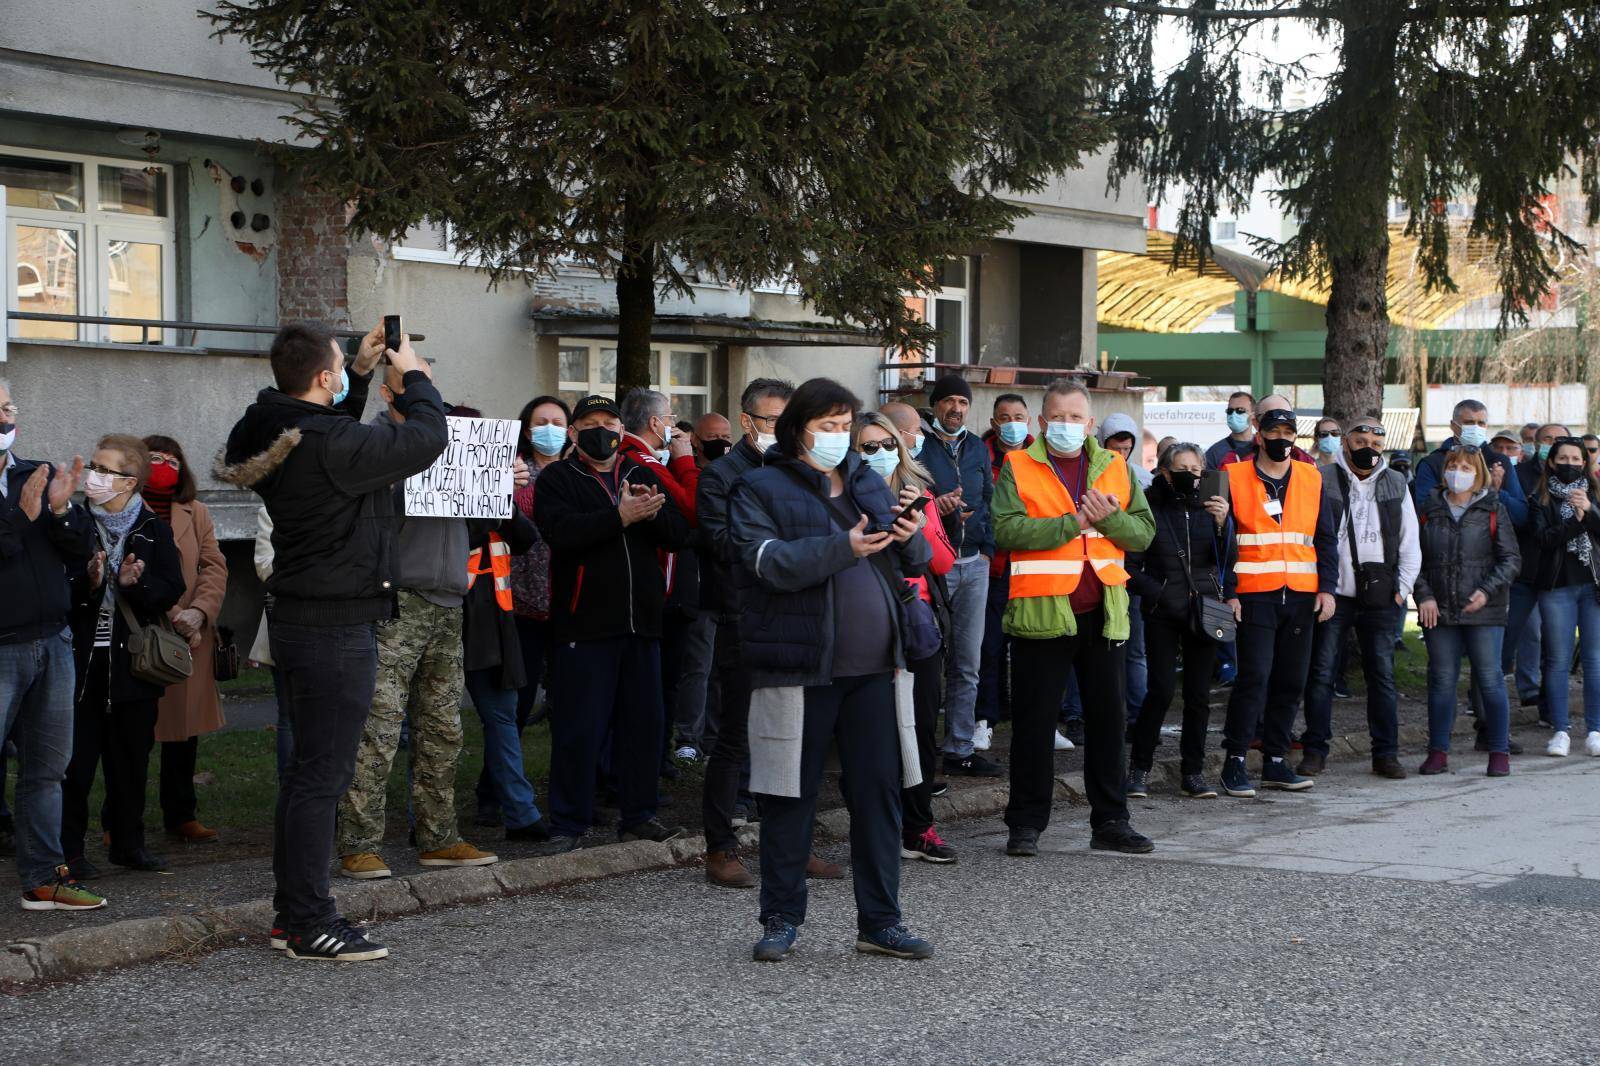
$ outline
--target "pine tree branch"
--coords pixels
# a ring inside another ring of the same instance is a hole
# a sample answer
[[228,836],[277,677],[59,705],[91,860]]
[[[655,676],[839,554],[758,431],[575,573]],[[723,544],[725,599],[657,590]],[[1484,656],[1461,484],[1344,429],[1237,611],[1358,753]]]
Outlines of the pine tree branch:
[[1284,18],[1306,18],[1321,19],[1330,17],[1328,12],[1319,8],[1302,6],[1273,8],[1260,10],[1218,9],[1203,9],[1173,6],[1164,4],[1135,2],[1131,0],[1108,0],[1105,7],[1142,14],[1179,17],[1199,21],[1255,21]]

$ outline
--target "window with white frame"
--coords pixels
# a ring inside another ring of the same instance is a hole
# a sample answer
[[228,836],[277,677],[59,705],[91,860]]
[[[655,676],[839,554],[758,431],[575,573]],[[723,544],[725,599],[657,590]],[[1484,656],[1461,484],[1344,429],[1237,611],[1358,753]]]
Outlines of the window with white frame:
[[927,357],[930,361],[959,364],[969,362],[971,357],[968,350],[969,282],[970,261],[968,257],[953,257],[936,267],[936,281],[939,287],[930,292],[927,299],[927,319],[936,331],[936,337],[929,347]]
[[1213,231],[1213,242],[1231,242],[1237,240],[1237,220],[1227,220],[1214,222]]
[[[135,161],[0,147],[0,186],[5,186],[5,256],[12,278],[6,305],[11,310],[49,314],[148,319],[173,318],[176,304],[171,167]],[[24,320],[8,323],[12,338],[102,340],[137,343],[147,337],[141,327]],[[148,340],[163,341],[161,331],[149,331]]]
[[[685,420],[693,421],[710,410],[711,352],[709,348],[689,345],[662,344],[651,348],[651,387],[665,393],[671,401],[674,421]],[[617,344],[611,340],[561,339],[558,349],[558,388],[560,396],[570,405],[589,394],[615,395],[617,379]]]

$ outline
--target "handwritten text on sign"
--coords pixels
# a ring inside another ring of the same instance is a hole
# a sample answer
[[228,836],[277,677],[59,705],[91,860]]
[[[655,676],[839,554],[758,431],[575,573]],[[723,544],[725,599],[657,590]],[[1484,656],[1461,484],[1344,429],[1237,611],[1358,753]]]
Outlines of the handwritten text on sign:
[[513,472],[519,423],[515,420],[448,417],[448,442],[443,453],[428,470],[408,478],[404,486],[406,515],[416,517],[471,518],[508,518],[512,515]]

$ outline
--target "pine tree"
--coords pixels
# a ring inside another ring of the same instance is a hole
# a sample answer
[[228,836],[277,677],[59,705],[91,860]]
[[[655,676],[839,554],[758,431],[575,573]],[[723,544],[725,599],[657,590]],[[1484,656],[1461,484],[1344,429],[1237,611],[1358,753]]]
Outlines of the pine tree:
[[[1324,375],[1326,412],[1340,418],[1379,412],[1389,338],[1385,291],[1390,200],[1404,204],[1408,231],[1421,241],[1420,265],[1431,287],[1453,288],[1447,261],[1452,234],[1444,205],[1467,199],[1474,205],[1466,235],[1493,243],[1502,293],[1502,326],[1521,321],[1550,286],[1556,261],[1577,246],[1540,204],[1555,181],[1578,170],[1592,225],[1600,211],[1600,175],[1594,154],[1600,139],[1600,4],[1554,0],[1133,0],[1107,3],[1111,24],[1103,108],[1116,124],[1115,174],[1142,173],[1156,195],[1184,186],[1179,250],[1210,251],[1208,222],[1223,206],[1239,211],[1259,181],[1277,182],[1276,202],[1301,225],[1285,242],[1258,237],[1254,247],[1292,278],[1325,277],[1329,287]],[[1284,88],[1306,74],[1296,61],[1262,55],[1244,41],[1249,31],[1290,21],[1300,22],[1336,52],[1337,64],[1316,103],[1286,108]],[[1157,73],[1153,61],[1159,33],[1185,34],[1187,54],[1168,74]]]
[[498,281],[516,272],[548,273],[573,260],[614,279],[619,310],[618,391],[649,382],[649,341],[658,294],[691,294],[685,274],[699,270],[740,287],[791,277],[820,316],[856,324],[893,344],[927,339],[903,297],[932,283],[932,264],[1006,228],[1022,211],[1002,200],[1003,190],[1036,191],[1108,135],[1092,108],[1103,22],[1097,5],[1039,0],[702,0],[334,0],[228,0],[213,15],[220,35],[242,38],[258,63],[307,93],[294,120],[303,146],[288,154],[311,181],[353,203],[352,228],[394,240],[420,222],[448,222],[456,246]]

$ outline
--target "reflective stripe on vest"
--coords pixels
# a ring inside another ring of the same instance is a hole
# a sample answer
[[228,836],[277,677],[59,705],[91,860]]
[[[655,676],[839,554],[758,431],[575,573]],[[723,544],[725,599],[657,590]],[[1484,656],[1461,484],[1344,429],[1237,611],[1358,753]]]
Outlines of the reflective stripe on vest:
[[483,549],[475,549],[470,553],[467,566],[468,572],[468,590],[470,591],[480,574],[493,574],[495,597],[500,610],[510,612],[513,608],[513,599],[511,585],[511,554],[508,544],[496,533],[489,533],[488,545],[490,566],[486,569],[482,567]]
[[1238,560],[1234,567],[1238,593],[1262,593],[1287,588],[1294,591],[1317,592],[1318,572],[1314,540],[1322,493],[1322,480],[1315,468],[1299,462],[1290,462],[1290,477],[1282,504],[1281,524],[1265,511],[1269,496],[1252,460],[1225,466],[1230,485],[1230,493],[1237,530]]
[[[1018,598],[1070,595],[1078,586],[1086,559],[1103,585],[1122,586],[1128,582],[1123,550],[1100,532],[1091,528],[1061,547],[1039,551],[1015,550],[1011,552],[1009,597]],[[1016,488],[1030,518],[1058,518],[1078,511],[1051,463],[1035,460],[1023,448],[1007,453],[1005,461],[1011,468]],[[1131,499],[1129,470],[1122,459],[1114,455],[1112,461],[1090,486],[1105,494],[1115,496],[1125,511]]]

